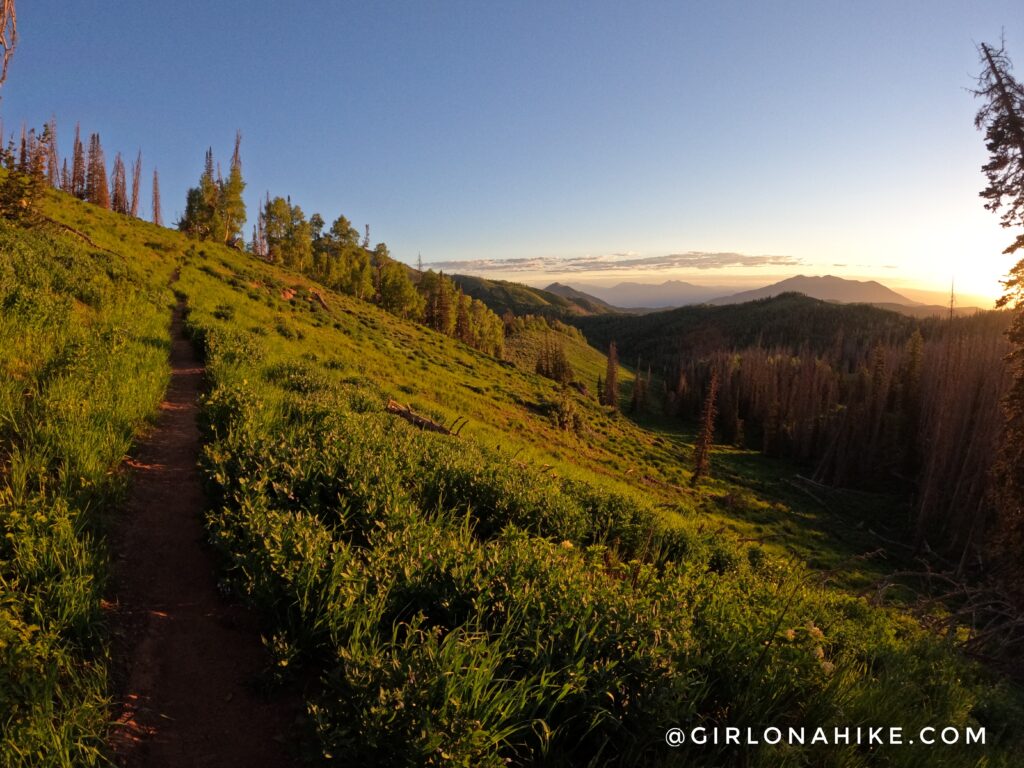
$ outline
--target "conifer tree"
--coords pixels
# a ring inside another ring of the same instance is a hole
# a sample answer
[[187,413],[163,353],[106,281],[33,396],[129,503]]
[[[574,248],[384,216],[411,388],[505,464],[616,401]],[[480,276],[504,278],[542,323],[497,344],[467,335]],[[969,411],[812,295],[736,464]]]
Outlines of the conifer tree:
[[701,415],[701,430],[694,448],[694,467],[691,479],[691,486],[695,486],[701,477],[707,474],[709,466],[710,449],[713,443],[716,412],[716,401],[719,383],[718,370],[713,369],[707,394],[705,398]]
[[604,385],[604,396],[603,404],[618,409],[618,357],[616,345],[613,340],[609,346],[607,362],[607,367]]
[[12,134],[11,143],[2,157],[8,172],[0,185],[0,215],[8,219],[23,223],[34,223],[38,216],[35,202],[47,184],[46,169],[46,159],[48,152],[46,145],[46,135],[41,142],[34,142],[34,133],[27,134],[23,129],[20,154],[16,157],[14,149],[14,140]]
[[56,122],[53,117],[44,127],[44,137],[47,147],[47,173],[50,186],[54,188],[60,188],[61,183],[59,154],[58,150],[57,139]]
[[637,371],[631,395],[630,408],[631,413],[638,414],[646,411],[647,397],[647,381],[641,371],[638,360]]
[[30,132],[29,153],[27,170],[30,176],[34,189],[38,195],[48,183],[47,163],[50,154],[48,144],[50,138],[45,129],[43,135],[40,139],[35,136],[34,130]]
[[243,195],[245,184],[242,178],[242,168],[240,154],[241,131],[237,131],[236,138],[229,174],[227,181],[220,184],[219,215],[222,231],[218,234],[222,242],[229,244],[236,242],[241,236],[246,217],[246,213]]
[[80,126],[76,124],[74,144],[73,147],[73,156],[71,182],[71,193],[78,198],[83,200],[87,198],[87,166],[84,148],[81,140],[80,131]]
[[86,184],[86,199],[93,204],[109,209],[111,206],[109,189],[104,155],[98,133],[93,133],[90,138],[90,143],[87,161]]
[[456,318],[454,331],[455,337],[464,343],[473,345],[473,332],[471,320],[471,299],[460,291],[457,291],[457,299]]
[[49,145],[50,135],[45,127],[41,137],[36,136],[34,129],[29,132],[27,171],[31,176],[33,184],[38,194],[48,183],[48,164],[50,153]]
[[163,226],[158,170],[154,169],[153,175],[152,192],[152,223],[158,226]]
[[198,190],[198,204],[195,211],[194,222],[194,233],[201,239],[213,239],[221,232],[220,211],[220,186],[215,175],[215,165],[211,146],[207,151],[203,171]]
[[70,194],[72,190],[72,181],[67,159],[65,158],[62,166],[60,187],[62,191]]
[[[1024,226],[1024,86],[1013,77],[1009,58],[1003,47],[997,49],[983,43],[979,48],[983,68],[974,95],[985,100],[975,119],[975,125],[985,131],[986,146],[991,160],[982,168],[989,184],[981,193],[987,209],[1001,214],[1001,225],[1007,228]],[[1013,376],[1010,392],[1004,402],[1006,420],[1002,447],[996,465],[1001,543],[1005,561],[1020,594],[1024,594],[1024,565],[1020,554],[1024,549],[1024,258],[1010,270],[999,306],[1011,308],[1014,316],[1007,336],[1014,347],[1009,359]],[[1003,253],[1011,255],[1024,247],[1024,234],[1019,234]]]

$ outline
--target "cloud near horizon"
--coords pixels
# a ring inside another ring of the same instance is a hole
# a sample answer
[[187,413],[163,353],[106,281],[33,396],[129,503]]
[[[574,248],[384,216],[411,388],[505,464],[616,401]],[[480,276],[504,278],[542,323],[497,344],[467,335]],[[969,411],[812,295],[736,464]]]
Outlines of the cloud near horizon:
[[803,264],[801,260],[792,256],[776,255],[748,255],[736,253],[709,253],[692,251],[684,253],[650,257],[641,257],[634,253],[564,258],[544,257],[448,261],[430,262],[426,266],[447,271],[478,272],[529,272],[554,273],[577,273],[603,271],[691,269],[705,270],[741,267],[778,266],[795,266]]

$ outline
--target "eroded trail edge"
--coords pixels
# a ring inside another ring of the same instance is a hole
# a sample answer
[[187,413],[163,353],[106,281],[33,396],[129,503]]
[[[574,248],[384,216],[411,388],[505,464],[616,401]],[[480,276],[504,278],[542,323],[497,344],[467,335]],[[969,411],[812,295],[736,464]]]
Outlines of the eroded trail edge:
[[173,314],[171,362],[172,376],[155,429],[138,443],[129,462],[132,487],[111,539],[114,550],[115,665],[121,685],[112,744],[121,766],[244,766],[248,768],[291,765],[284,741],[290,723],[294,721],[294,703],[269,699],[254,691],[252,681],[267,662],[254,618],[241,607],[230,603],[218,593],[214,558],[205,545],[201,516],[205,501],[197,465],[201,444],[196,413],[204,369],[190,341],[184,335],[184,305],[179,304]]

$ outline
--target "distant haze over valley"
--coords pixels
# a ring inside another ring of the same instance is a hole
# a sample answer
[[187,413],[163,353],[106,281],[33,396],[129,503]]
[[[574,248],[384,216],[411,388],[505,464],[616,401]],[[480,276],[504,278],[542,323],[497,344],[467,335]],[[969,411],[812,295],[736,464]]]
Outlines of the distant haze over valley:
[[[876,280],[855,280],[830,275],[818,276],[798,275],[752,289],[735,285],[705,285],[674,279],[658,283],[623,281],[608,285],[577,281],[558,281],[544,286],[545,290],[561,295],[580,294],[598,299],[612,306],[625,309],[663,309],[696,304],[728,305],[766,298],[788,292],[796,292],[829,302],[872,304],[917,315],[925,315],[948,311],[950,295],[943,292],[901,287],[897,291]],[[982,296],[954,294],[954,307],[959,312],[972,312],[978,309],[991,309],[993,304],[992,299]]]

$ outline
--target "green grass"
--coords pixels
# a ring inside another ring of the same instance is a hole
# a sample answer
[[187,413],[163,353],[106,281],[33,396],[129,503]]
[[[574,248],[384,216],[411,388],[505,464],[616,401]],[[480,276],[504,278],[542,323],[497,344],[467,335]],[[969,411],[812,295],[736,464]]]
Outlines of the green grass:
[[[206,354],[211,386],[202,409],[206,439],[204,464],[212,503],[207,525],[231,585],[261,613],[274,665],[268,678],[316,681],[308,687],[307,749],[312,763],[440,765],[686,765],[811,766],[1011,765],[1021,742],[1019,694],[961,658],[898,611],[874,608],[856,594],[887,566],[857,557],[874,548],[874,537],[850,518],[885,524],[891,499],[815,498],[789,484],[798,467],[721,447],[713,454],[711,479],[689,488],[692,434],[653,412],[626,417],[533,373],[538,336],[523,335],[502,361],[233,250],[199,242],[53,194],[46,201],[47,216],[86,235],[2,230],[3,370],[0,386],[4,487],[0,657],[4,760],[15,765],[85,765],[102,762],[106,655],[99,604],[106,564],[101,522],[124,486],[116,465],[156,402],[166,379],[168,278],[178,268],[192,333]],[[990,742],[982,755],[965,748],[847,749],[666,750],[661,738],[669,725],[987,725]],[[382,409],[390,397],[443,424],[469,419],[459,439],[421,432]],[[603,354],[567,337],[565,352],[590,392],[606,364]],[[621,399],[627,403],[633,373],[623,371]],[[578,416],[567,430],[558,421],[567,408]]]
[[107,570],[102,523],[119,499],[125,483],[117,468],[136,433],[155,410],[167,380],[167,314],[169,266],[140,252],[135,262],[97,250],[49,225],[30,232],[0,223],[0,563],[0,764],[7,766],[77,766],[103,764],[108,713],[105,630],[100,605]]
[[[732,481],[720,478],[692,493],[677,486],[689,477],[677,458],[687,441],[677,433],[653,432],[580,398],[578,406],[596,428],[589,443],[560,430],[521,401],[560,392],[556,385],[342,297],[329,296],[327,312],[302,302],[302,282],[291,280],[299,299],[283,303],[269,268],[206,258],[187,261],[181,283],[191,305],[190,326],[206,350],[213,387],[203,409],[209,441],[205,464],[215,505],[208,526],[234,586],[264,615],[278,675],[320,679],[307,698],[314,761],[433,765],[551,764],[826,765],[1009,765],[1020,736],[1012,691],[991,681],[897,611],[873,608],[778,549],[742,542],[739,535],[791,510],[735,482],[754,482],[733,465]],[[992,737],[983,757],[966,748],[924,751],[921,746],[879,755],[844,749],[666,750],[660,736],[672,724],[899,724],[909,730],[934,722],[975,725],[984,721]],[[461,439],[421,432],[382,411],[387,397],[400,397],[443,422],[461,413],[475,416]],[[816,535],[799,521],[789,543],[811,542]],[[842,549],[822,535],[817,549],[839,557]],[[720,452],[715,468],[729,471],[730,457]],[[615,459],[634,472],[608,471]]]

